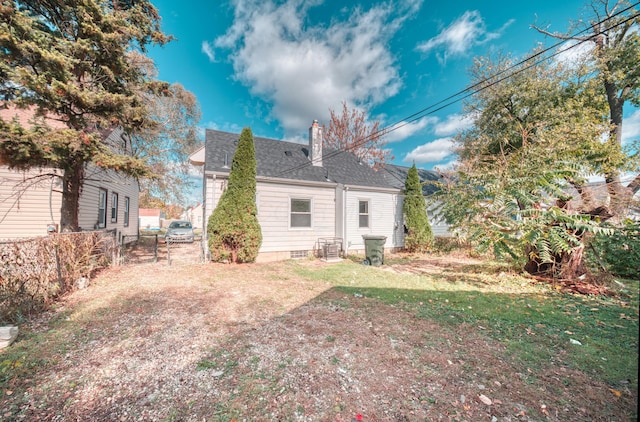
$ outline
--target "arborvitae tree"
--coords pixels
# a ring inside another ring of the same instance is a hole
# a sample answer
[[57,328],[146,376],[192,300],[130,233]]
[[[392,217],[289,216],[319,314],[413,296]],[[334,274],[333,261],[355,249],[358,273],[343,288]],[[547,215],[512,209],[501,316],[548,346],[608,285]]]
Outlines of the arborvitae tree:
[[257,217],[257,208],[255,200],[256,192],[256,163],[253,136],[250,128],[243,128],[233,160],[227,188],[222,195],[218,204],[209,219],[207,227],[209,247],[213,261],[228,261],[242,263],[255,261],[262,241],[261,229]]
[[405,186],[403,209],[404,218],[406,230],[405,239],[405,247],[408,252],[426,252],[431,248],[434,238],[432,230],[428,220],[426,208],[426,202],[423,195],[417,169],[414,164],[408,171]]

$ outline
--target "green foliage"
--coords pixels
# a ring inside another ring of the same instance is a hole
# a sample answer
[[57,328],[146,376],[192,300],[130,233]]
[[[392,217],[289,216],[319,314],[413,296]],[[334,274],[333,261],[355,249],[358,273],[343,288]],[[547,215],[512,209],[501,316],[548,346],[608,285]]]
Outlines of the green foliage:
[[84,169],[87,163],[93,163],[105,168],[112,168],[136,177],[146,174],[148,170],[144,162],[132,159],[119,149],[107,144],[101,134],[107,129],[119,126],[128,134],[157,123],[150,119],[143,94],[167,95],[167,84],[156,81],[147,63],[141,63],[139,54],[152,44],[163,45],[171,39],[160,31],[160,18],[155,7],[147,0],[132,2],[108,2],[90,0],[81,2],[4,1],[0,7],[0,95],[8,106],[28,109],[36,115],[54,119],[67,128],[54,130],[46,125],[38,123],[26,128],[18,128],[17,122],[0,124],[0,160],[12,167],[28,168],[46,165],[63,170],[62,229],[77,230],[78,198],[84,182]]
[[477,245],[481,251],[492,250],[498,256],[507,255],[520,261],[528,271],[558,271],[564,277],[577,277],[584,270],[581,261],[585,233],[607,232],[599,227],[600,221],[581,214],[567,207],[569,187],[584,183],[584,174],[600,172],[617,159],[618,149],[600,141],[603,129],[609,126],[606,120],[606,101],[597,95],[594,84],[580,82],[586,68],[564,68],[562,64],[542,63],[530,68],[524,67],[511,77],[497,84],[491,82],[492,74],[509,68],[514,61],[509,59],[493,62],[488,59],[478,59],[472,75],[482,88],[466,106],[475,115],[474,126],[455,138],[460,159],[454,176],[442,183],[439,195],[444,204],[442,213],[460,234]]
[[588,251],[587,258],[588,262],[592,268],[601,269],[601,265],[604,265],[605,269],[611,273],[618,276],[633,279],[640,280],[640,223],[629,220],[625,220],[621,226],[612,228],[613,232],[611,235],[601,234],[596,235],[589,243],[590,247]]
[[430,225],[428,219],[426,208],[426,202],[424,198],[417,170],[415,164],[408,170],[405,186],[403,209],[404,220],[406,228],[405,243],[405,250],[412,252],[425,252],[430,250],[434,240],[434,236]]
[[233,160],[227,188],[222,195],[219,202],[209,219],[207,227],[209,250],[214,261],[251,262],[255,261],[262,241],[261,228],[257,219],[256,192],[256,163],[253,136],[250,128],[244,128],[241,134]]

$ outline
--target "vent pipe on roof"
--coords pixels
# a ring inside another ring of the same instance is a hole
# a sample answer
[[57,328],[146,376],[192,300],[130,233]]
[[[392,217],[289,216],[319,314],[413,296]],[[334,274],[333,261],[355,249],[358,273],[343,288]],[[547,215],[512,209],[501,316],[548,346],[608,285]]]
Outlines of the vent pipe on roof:
[[322,129],[318,123],[318,120],[314,120],[309,130],[309,136],[310,150],[311,152],[310,157],[313,166],[317,166],[322,167],[322,158],[323,154],[322,147],[323,142]]

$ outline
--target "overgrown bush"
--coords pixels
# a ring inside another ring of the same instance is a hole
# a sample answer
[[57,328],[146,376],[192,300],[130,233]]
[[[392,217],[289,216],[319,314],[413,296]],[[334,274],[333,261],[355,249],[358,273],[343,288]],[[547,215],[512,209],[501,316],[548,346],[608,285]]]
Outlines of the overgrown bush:
[[621,226],[616,227],[613,235],[598,235],[592,238],[587,251],[587,259],[591,268],[604,269],[614,275],[621,277],[636,279],[640,277],[640,222],[635,222],[631,220],[627,220]]
[[0,293],[0,324],[20,322],[24,318],[43,309],[56,298],[74,289],[74,284],[79,278],[91,276],[96,270],[109,265],[115,245],[115,239],[109,234],[102,232],[84,232],[80,233],[68,233],[7,243],[0,243]]

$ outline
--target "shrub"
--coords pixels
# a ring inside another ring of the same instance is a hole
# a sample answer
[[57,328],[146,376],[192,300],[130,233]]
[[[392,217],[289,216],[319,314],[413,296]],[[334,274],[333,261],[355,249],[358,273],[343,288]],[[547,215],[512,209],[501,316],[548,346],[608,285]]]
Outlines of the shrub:
[[429,223],[426,208],[426,202],[422,193],[422,189],[415,164],[408,170],[405,186],[405,195],[403,205],[403,211],[406,231],[405,240],[405,249],[410,252],[426,252],[430,250],[433,243],[434,237],[431,227]]
[[26,317],[43,309],[56,298],[73,290],[75,282],[82,277],[89,277],[98,269],[103,268],[109,265],[115,243],[113,236],[100,232],[85,232],[57,234],[50,236],[0,244],[0,307],[0,324],[6,322],[16,323]]
[[256,163],[253,136],[250,128],[245,128],[242,132],[233,159],[227,188],[222,195],[207,224],[209,250],[214,261],[249,262],[255,261],[262,241],[261,228],[257,219],[256,194]]
[[587,260],[590,267],[604,269],[612,274],[622,277],[637,279],[640,275],[640,222],[635,222],[627,219],[621,227],[616,227],[613,235],[597,235],[592,238],[587,256]]

